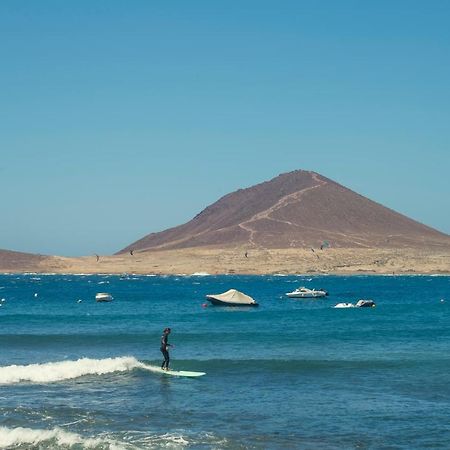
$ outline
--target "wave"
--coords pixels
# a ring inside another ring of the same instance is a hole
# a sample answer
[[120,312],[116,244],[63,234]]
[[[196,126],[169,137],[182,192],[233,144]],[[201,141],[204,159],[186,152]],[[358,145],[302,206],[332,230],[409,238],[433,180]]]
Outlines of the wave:
[[192,433],[188,431],[159,434],[154,434],[145,432],[131,431],[112,435],[102,434],[96,437],[89,437],[57,427],[50,429],[37,429],[20,427],[10,428],[0,426],[0,449],[23,449],[30,450],[84,448],[107,450],[129,450],[167,448],[175,450],[198,445],[207,448],[236,448],[236,445],[225,438],[208,432]]
[[[184,370],[200,370],[211,373],[230,374],[243,374],[259,372],[276,373],[301,373],[343,370],[360,371],[369,370],[409,369],[423,366],[425,361],[427,367],[446,368],[449,363],[449,359],[431,359],[427,360],[415,359],[402,359],[324,360],[309,359],[301,360],[283,359],[221,359],[197,360],[178,360],[176,365]],[[152,365],[147,362],[142,362],[131,356],[122,356],[122,357],[99,359],[82,358],[77,360],[52,362],[39,364],[21,365],[13,365],[0,367],[0,385],[12,385],[20,383],[31,383],[44,384],[74,379],[89,375],[103,375],[118,372],[130,372],[134,370],[142,370],[156,373],[160,372],[159,366]]]
[[143,369],[151,370],[151,366],[147,366],[131,356],[97,359],[83,358],[73,361],[64,361],[25,365],[13,365],[0,367],[0,384],[6,385],[15,384],[23,382],[42,383],[48,383],[78,378],[87,375],[101,375],[116,372],[125,372],[140,368]]
[[52,362],[39,364],[21,365],[13,365],[0,367],[0,385],[10,385],[25,382],[43,384],[74,379],[89,375],[103,375],[118,372],[129,372],[138,369],[156,373],[160,373],[160,367],[146,364],[129,355],[121,357],[100,359],[83,358],[76,360]]
[[0,448],[34,448],[39,449],[44,448],[42,444],[47,444],[45,448],[55,448],[56,445],[65,448],[75,446],[85,448],[98,448],[114,450],[130,449],[134,447],[108,439],[96,438],[87,438],[75,433],[62,430],[61,428],[56,428],[48,430],[44,429],[35,429],[19,427],[13,428],[0,427]]

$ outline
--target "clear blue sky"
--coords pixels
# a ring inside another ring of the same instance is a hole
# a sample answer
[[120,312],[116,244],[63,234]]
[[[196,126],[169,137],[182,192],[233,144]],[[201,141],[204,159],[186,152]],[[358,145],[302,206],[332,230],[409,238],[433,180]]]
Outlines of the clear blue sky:
[[78,255],[112,253],[149,233],[183,223],[223,195],[296,169],[314,170],[370,198],[444,232],[450,233],[450,2],[444,1],[252,1],[37,1],[5,0],[0,2],[0,188],[1,195],[0,248],[50,254]]

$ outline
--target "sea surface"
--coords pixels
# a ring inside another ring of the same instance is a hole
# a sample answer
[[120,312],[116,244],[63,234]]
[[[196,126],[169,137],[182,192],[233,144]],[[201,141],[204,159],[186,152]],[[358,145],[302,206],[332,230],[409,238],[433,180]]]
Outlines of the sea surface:
[[[0,448],[30,449],[248,449],[450,449],[450,276],[234,276],[30,275],[0,275]],[[176,346],[171,352],[173,370],[205,371],[203,378],[179,378],[150,372],[147,367],[161,365],[160,336],[164,327],[172,327],[170,342]],[[205,306],[205,294],[222,292],[235,287],[258,300],[260,308],[232,308]],[[331,294],[325,299],[289,299],[284,294],[300,286],[324,288]],[[337,302],[374,299],[376,308],[333,309]],[[115,297],[112,303],[95,303],[96,292],[109,292]]]

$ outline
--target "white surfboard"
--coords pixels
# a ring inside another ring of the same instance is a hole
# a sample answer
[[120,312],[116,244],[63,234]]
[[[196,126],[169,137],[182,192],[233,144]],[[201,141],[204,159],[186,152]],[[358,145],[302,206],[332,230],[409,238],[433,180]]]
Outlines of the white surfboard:
[[146,365],[145,368],[146,369],[152,372],[167,375],[173,376],[188,377],[198,377],[203,376],[207,373],[202,372],[188,371],[179,371],[171,370],[167,371],[157,367],[149,366]]

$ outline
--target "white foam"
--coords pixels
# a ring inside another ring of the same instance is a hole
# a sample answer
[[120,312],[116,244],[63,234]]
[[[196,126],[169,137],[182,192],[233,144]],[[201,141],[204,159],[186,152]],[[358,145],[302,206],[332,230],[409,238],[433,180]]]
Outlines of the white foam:
[[140,439],[140,443],[145,444],[145,448],[163,447],[161,446],[172,448],[182,448],[190,444],[188,440],[187,440],[181,435],[171,434],[167,433],[159,436],[155,435],[147,436]]
[[194,272],[196,273],[192,273],[191,276],[210,276],[210,274],[206,272]]
[[15,365],[0,367],[0,384],[14,384],[22,382],[47,383],[72,379],[87,375],[101,375],[109,373],[129,371],[138,368],[147,368],[144,364],[140,362],[134,357],[127,356],[121,357],[101,359],[94,359],[84,358],[74,361],[65,361],[26,365]]
[[25,428],[21,427],[13,428],[0,427],[0,448],[8,448],[26,444],[33,445],[38,445],[44,442],[49,441],[53,444],[70,447],[76,445],[82,445],[82,448],[91,448],[99,446],[112,450],[116,450],[130,448],[128,447],[107,439],[93,438],[85,438],[78,434],[65,431],[59,428],[49,429],[51,430]]
[[[0,426],[0,449],[17,447],[24,448],[61,448],[100,448],[106,450],[132,450],[156,448],[166,448],[174,450],[183,449],[191,445],[191,437],[185,436],[182,433],[148,434],[144,432],[127,432],[126,435],[118,440],[105,435],[101,435],[96,437],[86,437],[70,431],[67,431],[60,427],[56,427],[52,429],[37,429],[20,427],[14,428],[9,428]],[[220,445],[226,443],[226,439],[219,439],[212,435],[205,433],[197,437],[198,443],[219,445],[219,447],[214,446],[213,448],[221,448]]]

